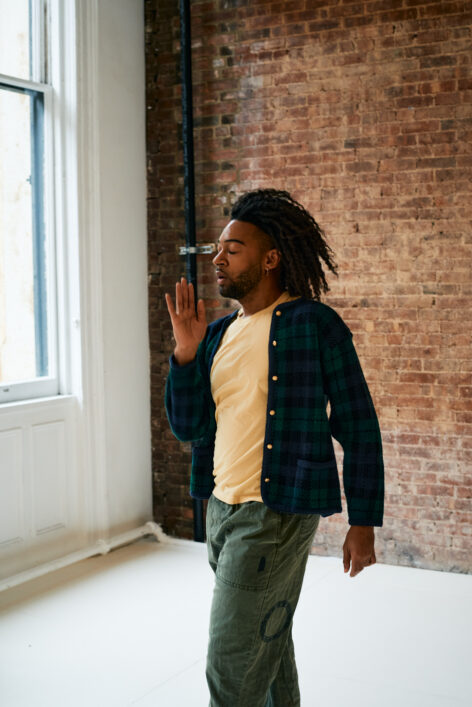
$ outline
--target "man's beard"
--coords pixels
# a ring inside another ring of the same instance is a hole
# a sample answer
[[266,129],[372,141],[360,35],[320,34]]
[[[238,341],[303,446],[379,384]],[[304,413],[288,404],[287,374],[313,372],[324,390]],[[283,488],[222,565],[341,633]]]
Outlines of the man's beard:
[[219,286],[219,291],[221,296],[226,297],[240,301],[256,287],[262,278],[261,266],[257,264],[252,266],[238,276],[235,280],[230,280],[228,277],[228,282],[225,282]]

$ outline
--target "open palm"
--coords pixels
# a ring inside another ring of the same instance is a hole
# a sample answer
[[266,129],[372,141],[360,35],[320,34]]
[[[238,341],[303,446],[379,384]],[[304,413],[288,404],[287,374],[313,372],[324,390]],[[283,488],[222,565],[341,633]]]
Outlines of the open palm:
[[188,282],[182,277],[180,283],[176,283],[176,303],[175,307],[171,296],[167,292],[165,296],[166,302],[171,320],[176,344],[174,355],[180,365],[187,363],[195,357],[198,347],[204,337],[207,326],[204,302],[200,299],[197,304],[197,311],[195,311],[195,297],[193,284]]

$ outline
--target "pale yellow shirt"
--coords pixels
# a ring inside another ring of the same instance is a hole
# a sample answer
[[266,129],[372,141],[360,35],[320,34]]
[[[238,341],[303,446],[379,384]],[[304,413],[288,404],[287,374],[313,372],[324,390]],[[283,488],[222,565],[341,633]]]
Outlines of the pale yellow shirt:
[[213,361],[211,372],[211,389],[216,408],[215,416],[217,425],[214,458],[215,487],[212,494],[229,505],[253,500],[262,502],[260,482],[266,421],[268,386],[268,342],[273,309],[280,303],[294,299],[286,291],[268,307],[244,318],[242,308],[237,317],[226,330]]

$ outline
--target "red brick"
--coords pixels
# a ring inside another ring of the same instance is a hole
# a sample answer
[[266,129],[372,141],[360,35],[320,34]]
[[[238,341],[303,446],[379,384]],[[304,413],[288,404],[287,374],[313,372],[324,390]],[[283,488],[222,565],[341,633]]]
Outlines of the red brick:
[[[472,366],[470,352],[471,306],[470,167],[470,35],[472,16],[464,2],[455,1],[438,3],[421,0],[315,2],[302,6],[294,0],[240,4],[227,8],[213,0],[192,3],[197,214],[200,241],[215,240],[226,222],[231,201],[241,191],[264,185],[287,189],[308,206],[324,228],[340,265],[340,279],[328,276],[331,288],[324,300],[336,308],[350,326],[379,417],[384,443],[387,490],[385,524],[376,531],[379,561],[442,569],[471,571],[468,528],[472,525],[470,466],[472,459]],[[193,512],[188,490],[190,446],[178,444],[169,429],[161,401],[172,337],[163,295],[185,268],[175,249],[184,229],[179,68],[179,21],[177,4],[146,0],[147,119],[151,391],[155,516],[168,533],[192,538]],[[339,554],[348,521],[345,513],[324,520],[314,546],[320,554]],[[209,256],[199,257],[199,284],[211,319],[228,311],[218,298]],[[335,440],[338,463],[342,468],[342,449]]]

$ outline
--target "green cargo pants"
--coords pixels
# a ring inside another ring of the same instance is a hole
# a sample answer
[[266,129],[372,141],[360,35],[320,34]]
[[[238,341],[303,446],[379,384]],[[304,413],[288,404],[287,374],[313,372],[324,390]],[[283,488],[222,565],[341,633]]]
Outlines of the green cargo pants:
[[222,502],[212,494],[208,502],[206,520],[208,560],[215,574],[215,581],[210,620],[206,673],[210,694],[209,707],[299,707],[300,696],[292,633],[293,616],[298,602],[310,549],[320,519],[320,515],[303,515],[273,511],[263,503],[253,501],[232,505]]

